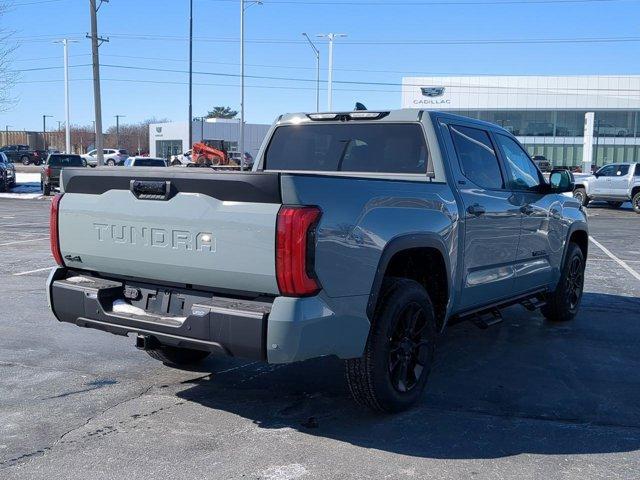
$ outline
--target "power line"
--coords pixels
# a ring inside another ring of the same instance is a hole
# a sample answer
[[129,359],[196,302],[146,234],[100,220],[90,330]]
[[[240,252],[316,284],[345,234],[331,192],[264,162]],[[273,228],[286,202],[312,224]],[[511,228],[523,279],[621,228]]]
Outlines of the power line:
[[[354,1],[332,0],[309,0],[305,1],[287,0],[269,0],[268,4],[278,4],[298,6],[330,5],[357,6],[446,6],[475,5],[485,6],[492,5],[537,5],[541,4],[552,5],[591,3],[610,3],[636,0],[486,0],[480,1],[464,0],[417,1],[377,1],[373,0]],[[213,0],[214,3],[229,3],[237,0]]]

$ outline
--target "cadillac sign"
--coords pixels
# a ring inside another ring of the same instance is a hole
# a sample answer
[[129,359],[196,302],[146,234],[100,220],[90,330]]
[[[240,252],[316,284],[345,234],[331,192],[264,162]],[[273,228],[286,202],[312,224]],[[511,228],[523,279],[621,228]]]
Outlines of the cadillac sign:
[[450,104],[452,100],[444,98],[436,98],[444,96],[445,91],[445,87],[432,86],[430,87],[420,87],[420,89],[422,96],[427,98],[414,99],[413,102],[416,105],[437,105]]

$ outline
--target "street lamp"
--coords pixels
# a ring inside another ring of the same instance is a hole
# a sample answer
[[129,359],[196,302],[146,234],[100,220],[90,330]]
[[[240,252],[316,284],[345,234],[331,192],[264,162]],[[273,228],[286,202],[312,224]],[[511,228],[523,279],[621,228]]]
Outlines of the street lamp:
[[65,153],[71,153],[70,118],[69,95],[69,72],[68,51],[69,43],[78,43],[75,41],[67,39],[63,39],[53,43],[59,43],[63,45],[63,54],[64,76],[64,87],[65,109]]
[[116,123],[116,147],[114,148],[120,148],[119,139],[119,119],[127,116],[125,115],[115,115]]
[[307,40],[314,52],[316,57],[316,112],[319,112],[319,106],[320,84],[320,54],[319,50],[311,40],[307,34],[308,33],[301,33]]
[[240,41],[241,85],[240,114],[240,136],[239,140],[240,156],[240,169],[244,170],[243,162],[244,156],[244,128],[245,124],[244,115],[244,12],[250,7],[254,5],[262,5],[262,0],[252,0],[248,1],[244,0],[240,0]]
[[53,118],[53,116],[51,115],[42,115],[43,121],[43,139],[44,149],[43,149],[46,153],[47,149],[46,132],[46,118]]
[[326,34],[319,34],[315,37],[322,38],[327,38],[329,42],[328,65],[328,111],[332,111],[332,87],[333,65],[333,43],[336,38],[340,38],[348,36],[347,34],[337,33],[339,34],[331,33]]

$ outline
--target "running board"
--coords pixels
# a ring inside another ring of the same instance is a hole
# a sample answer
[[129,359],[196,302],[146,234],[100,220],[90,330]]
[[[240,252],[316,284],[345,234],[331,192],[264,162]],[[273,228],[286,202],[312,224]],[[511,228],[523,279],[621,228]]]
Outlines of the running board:
[[478,313],[472,316],[470,319],[474,325],[481,329],[486,329],[503,321],[503,317],[498,309],[493,309],[482,313]]

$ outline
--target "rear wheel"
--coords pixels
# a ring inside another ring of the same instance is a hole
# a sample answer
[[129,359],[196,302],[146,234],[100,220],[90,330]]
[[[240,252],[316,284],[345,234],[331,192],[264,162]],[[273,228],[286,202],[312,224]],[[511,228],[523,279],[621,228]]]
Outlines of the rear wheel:
[[45,183],[43,187],[43,193],[45,196],[49,196],[51,193],[51,187],[50,185]]
[[633,208],[636,213],[640,214],[640,191],[633,196],[632,200],[632,204]]
[[609,206],[613,208],[620,208],[620,207],[623,203],[624,202],[616,201],[608,201]]
[[574,198],[580,202],[582,206],[587,206],[589,203],[589,199],[588,197],[585,189],[580,187],[581,188],[576,188],[573,193]]
[[579,308],[583,292],[584,280],[585,260],[581,248],[575,243],[570,243],[568,248],[564,266],[556,290],[548,295],[547,301],[546,305],[542,307],[541,312],[546,318],[552,321],[565,321],[572,320],[575,316]]
[[28,166],[31,162],[29,157],[25,155],[21,157],[21,163],[26,166],[27,164]]
[[109,159],[107,160],[106,161],[106,165],[111,166],[115,166],[115,161],[113,159]]
[[361,358],[346,360],[346,377],[351,394],[357,403],[375,410],[385,412],[399,412],[412,406],[420,397],[425,387],[434,358],[437,332],[434,310],[428,294],[420,284],[412,280],[393,278],[385,281],[381,300],[372,323],[364,354]]
[[162,346],[157,349],[151,350],[147,350],[147,353],[153,358],[162,362],[167,365],[179,367],[193,365],[199,363],[209,356],[210,352],[169,346]]
[[173,160],[171,163],[172,166],[180,166],[181,164],[181,162],[180,161],[176,159],[177,160]]

